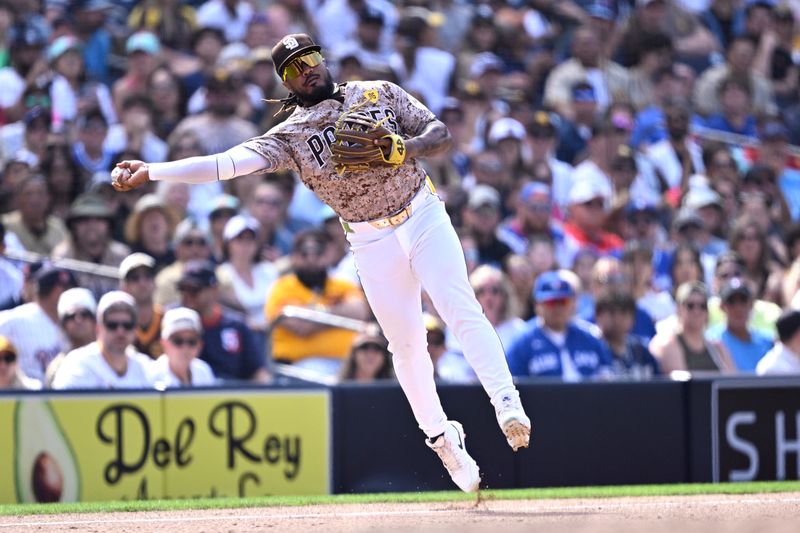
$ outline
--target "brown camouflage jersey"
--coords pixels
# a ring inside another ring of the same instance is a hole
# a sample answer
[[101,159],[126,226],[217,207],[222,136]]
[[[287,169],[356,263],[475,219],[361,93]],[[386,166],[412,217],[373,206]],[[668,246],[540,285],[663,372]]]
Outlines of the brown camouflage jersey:
[[406,139],[419,135],[428,124],[437,118],[427,108],[397,85],[384,81],[358,81],[338,85],[344,96],[344,103],[330,98],[309,108],[297,107],[289,118],[263,135],[247,141],[242,145],[255,151],[266,159],[266,165],[262,172],[271,172],[282,169],[289,169],[297,172],[307,187],[313,191],[343,219],[350,222],[370,221],[396,214],[410,201],[425,181],[425,172],[416,160],[410,159],[399,167],[377,166],[363,172],[346,172],[342,175],[337,174],[331,161],[330,147],[334,140],[335,122],[343,112],[360,103],[367,101],[359,110],[368,112],[377,120],[389,117],[383,126]]

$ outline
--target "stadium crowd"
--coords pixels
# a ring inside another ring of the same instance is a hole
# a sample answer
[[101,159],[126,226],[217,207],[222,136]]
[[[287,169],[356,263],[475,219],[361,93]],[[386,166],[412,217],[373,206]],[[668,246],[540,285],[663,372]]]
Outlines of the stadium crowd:
[[[224,151],[269,129],[288,115],[279,100],[287,96],[271,60],[271,47],[285,34],[305,31],[316,38],[337,80],[382,79],[399,84],[422,101],[447,125],[454,139],[451,151],[423,162],[458,231],[475,294],[504,344],[512,374],[576,381],[588,379],[648,379],[685,373],[800,373],[800,9],[798,0],[66,0],[0,0],[0,388],[140,388],[205,385],[234,381],[271,382],[276,362],[320,376],[362,382],[392,378],[391,353],[371,317],[339,219],[289,171],[192,186],[161,181],[124,194],[113,191],[109,171],[123,158],[156,162]],[[426,302],[429,353],[441,381],[468,382],[476,379],[435,308]],[[361,332],[282,314],[289,304],[368,325]]]

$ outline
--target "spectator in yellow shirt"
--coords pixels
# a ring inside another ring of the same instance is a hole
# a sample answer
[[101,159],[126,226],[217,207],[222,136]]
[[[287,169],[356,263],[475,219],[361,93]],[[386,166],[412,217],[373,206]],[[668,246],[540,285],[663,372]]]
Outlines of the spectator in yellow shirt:
[[[370,312],[362,291],[351,281],[329,277],[328,271],[334,256],[329,235],[316,229],[297,233],[291,255],[291,272],[278,278],[267,296],[264,313],[270,323],[279,317],[286,306],[291,305],[325,312],[343,317],[365,320]],[[289,318],[281,321],[272,334],[272,355],[275,362],[289,363],[311,369],[326,375],[336,375],[354,340],[355,332],[296,318]]]

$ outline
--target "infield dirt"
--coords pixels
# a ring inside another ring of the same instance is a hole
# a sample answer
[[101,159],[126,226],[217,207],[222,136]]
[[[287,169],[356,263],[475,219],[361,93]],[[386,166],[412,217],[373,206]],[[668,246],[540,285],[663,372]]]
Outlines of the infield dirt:
[[516,500],[413,504],[354,504],[160,512],[78,514],[0,517],[0,532],[63,532],[118,533],[164,531],[179,533],[268,531],[273,532],[347,533],[387,531],[398,532],[414,531],[472,533],[560,532],[611,533],[645,532],[650,533],[797,533],[800,529],[800,493],[724,495],[598,499]]

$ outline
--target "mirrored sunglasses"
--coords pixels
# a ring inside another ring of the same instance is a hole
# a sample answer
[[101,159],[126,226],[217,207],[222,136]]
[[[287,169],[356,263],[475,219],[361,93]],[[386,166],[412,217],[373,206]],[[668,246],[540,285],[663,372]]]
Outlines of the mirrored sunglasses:
[[288,81],[298,78],[303,73],[304,65],[312,68],[320,65],[323,61],[323,57],[320,53],[315,51],[297,58],[290,62],[284,67],[282,77],[283,81]]

